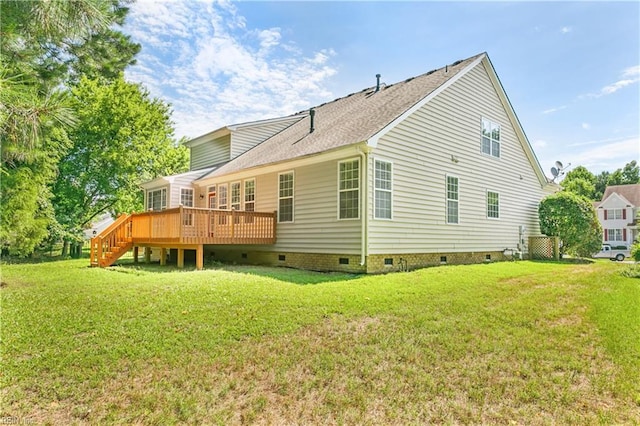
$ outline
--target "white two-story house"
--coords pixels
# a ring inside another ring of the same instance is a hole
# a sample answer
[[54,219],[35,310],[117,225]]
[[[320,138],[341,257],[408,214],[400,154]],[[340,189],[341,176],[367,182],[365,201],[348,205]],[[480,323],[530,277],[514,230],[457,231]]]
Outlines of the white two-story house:
[[595,204],[597,215],[603,229],[603,243],[613,246],[623,246],[630,247],[638,237],[638,209],[640,206],[640,184],[631,184],[627,185],[622,185],[608,186],[605,191],[601,202]]

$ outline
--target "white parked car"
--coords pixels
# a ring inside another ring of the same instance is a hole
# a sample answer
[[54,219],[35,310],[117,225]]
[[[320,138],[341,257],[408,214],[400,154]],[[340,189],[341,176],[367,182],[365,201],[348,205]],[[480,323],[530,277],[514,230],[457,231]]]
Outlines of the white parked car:
[[612,246],[608,244],[603,244],[600,252],[593,255],[594,258],[607,258],[611,260],[623,261],[625,258],[630,256],[630,252],[628,248],[623,250],[622,249],[612,248]]

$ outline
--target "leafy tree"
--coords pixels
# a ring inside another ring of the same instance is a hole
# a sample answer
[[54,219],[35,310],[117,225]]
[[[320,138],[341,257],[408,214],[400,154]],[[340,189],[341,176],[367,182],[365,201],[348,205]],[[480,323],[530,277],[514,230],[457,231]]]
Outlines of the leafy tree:
[[598,201],[602,199],[603,196],[609,181],[610,172],[604,171],[597,175],[596,178],[595,188],[594,195],[594,200]]
[[622,170],[622,176],[624,184],[636,184],[640,183],[640,167],[635,160],[634,160],[626,164]]
[[539,215],[541,231],[546,235],[559,237],[562,242],[561,252],[581,256],[589,256],[599,250],[602,240],[602,230],[592,203],[588,199],[566,191],[562,191],[544,198],[539,206]]
[[81,74],[116,76],[130,63],[140,47],[111,26],[123,23],[127,10],[124,5],[130,0],[56,0],[40,1],[0,0],[0,177],[2,184],[0,191],[0,244],[3,249],[10,248],[12,253],[25,255],[32,251],[49,229],[55,228],[48,187],[56,177],[57,162],[69,146],[64,131],[74,125],[76,121],[68,93],[68,82],[76,81]]
[[595,191],[596,177],[583,166],[579,166],[567,173],[565,177],[560,184],[563,190],[568,191],[592,200],[594,199]]
[[142,194],[138,184],[158,176],[181,172],[189,169],[186,148],[175,146],[169,106],[159,100],[151,98],[148,92],[140,85],[126,82],[121,76],[114,81],[81,79],[77,87],[73,89],[73,103],[78,119],[76,127],[68,132],[73,146],[59,164],[60,174],[54,185],[54,205],[57,219],[67,231],[67,239],[80,234],[96,218],[105,213],[117,214],[124,212],[142,209]]

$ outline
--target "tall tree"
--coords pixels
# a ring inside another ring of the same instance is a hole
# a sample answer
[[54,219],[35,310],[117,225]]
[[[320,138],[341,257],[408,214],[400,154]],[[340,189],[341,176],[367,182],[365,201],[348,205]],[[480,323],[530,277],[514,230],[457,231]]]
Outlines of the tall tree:
[[560,184],[563,190],[568,191],[589,199],[594,201],[595,191],[596,177],[588,170],[583,166],[578,166],[567,173],[565,177]]
[[551,195],[542,200],[539,206],[539,217],[541,231],[546,235],[559,237],[562,242],[561,252],[581,256],[589,256],[599,250],[602,240],[602,229],[595,212],[593,205],[588,199],[567,191],[561,192]]
[[54,185],[54,205],[57,219],[66,229],[69,236],[79,234],[96,218],[104,213],[116,214],[142,208],[142,194],[138,184],[155,177],[185,171],[188,167],[187,153],[183,146],[177,147],[174,141],[169,106],[157,99],[152,98],[142,86],[126,82],[121,75],[118,79],[111,81],[82,78],[73,91],[73,102],[78,118],[78,123],[74,129],[68,132],[73,146],[59,164],[60,174]]
[[55,179],[58,160],[69,146],[63,131],[76,123],[66,87],[83,73],[108,76],[118,75],[133,59],[140,47],[110,26],[123,23],[129,0],[56,0],[40,1],[0,0],[0,177],[3,181],[0,190],[0,246],[19,254],[29,254],[47,233],[47,226],[52,224],[53,214],[42,212],[50,212],[50,192],[47,187]]

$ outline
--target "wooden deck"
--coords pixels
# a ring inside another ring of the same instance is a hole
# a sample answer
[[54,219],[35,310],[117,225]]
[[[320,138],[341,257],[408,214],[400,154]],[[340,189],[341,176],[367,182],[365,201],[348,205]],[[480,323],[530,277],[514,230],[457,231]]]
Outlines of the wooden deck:
[[103,267],[111,265],[120,257],[133,247],[136,260],[139,247],[161,247],[161,263],[163,263],[167,249],[173,248],[178,249],[178,267],[182,264],[184,249],[191,249],[197,252],[196,261],[198,268],[203,268],[203,245],[232,244],[274,244],[276,240],[276,212],[256,212],[179,207],[156,212],[152,211],[121,216],[108,228],[99,235],[91,240],[91,265]]

